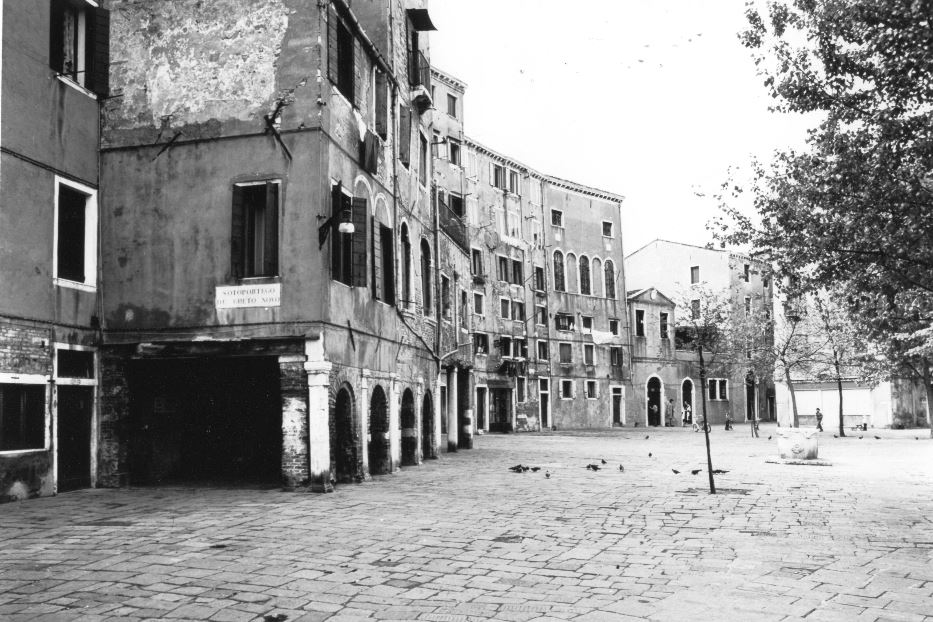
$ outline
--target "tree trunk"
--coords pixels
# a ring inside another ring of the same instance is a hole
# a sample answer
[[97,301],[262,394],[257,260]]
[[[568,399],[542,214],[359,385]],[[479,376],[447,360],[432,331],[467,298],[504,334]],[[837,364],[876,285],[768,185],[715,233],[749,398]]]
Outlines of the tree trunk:
[[838,357],[834,361],[836,376],[837,386],[839,397],[839,410],[838,414],[839,418],[839,437],[845,437],[844,425],[843,390],[840,367]]
[[784,367],[785,377],[790,395],[792,406],[792,420],[794,429],[799,427],[799,418],[794,389],[789,370],[786,365],[781,365]]
[[931,404],[933,404],[933,370],[931,370],[930,361],[924,357],[923,362],[923,377],[922,379],[926,395],[926,413],[927,423],[930,428],[930,435],[933,439],[933,418],[931,418]]
[[709,433],[710,429],[707,410],[707,402],[708,392],[706,376],[706,372],[702,346],[698,346],[700,373],[702,388],[703,428],[705,439],[708,467],[710,494],[716,494],[711,455]]

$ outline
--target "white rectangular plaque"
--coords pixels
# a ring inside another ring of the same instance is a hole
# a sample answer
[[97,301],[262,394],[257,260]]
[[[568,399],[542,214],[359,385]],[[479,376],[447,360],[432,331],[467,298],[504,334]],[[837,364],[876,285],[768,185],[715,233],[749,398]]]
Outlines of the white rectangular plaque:
[[280,307],[281,283],[275,283],[271,284],[254,284],[234,286],[220,286],[216,287],[215,305],[217,309],[247,308],[260,307]]

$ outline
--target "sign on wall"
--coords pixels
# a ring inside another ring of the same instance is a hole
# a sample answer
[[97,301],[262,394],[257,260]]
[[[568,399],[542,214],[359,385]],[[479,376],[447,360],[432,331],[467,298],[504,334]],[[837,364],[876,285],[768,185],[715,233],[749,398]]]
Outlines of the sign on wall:
[[230,286],[216,286],[215,305],[217,309],[252,308],[257,307],[280,307],[281,287],[280,282],[270,284],[261,284]]

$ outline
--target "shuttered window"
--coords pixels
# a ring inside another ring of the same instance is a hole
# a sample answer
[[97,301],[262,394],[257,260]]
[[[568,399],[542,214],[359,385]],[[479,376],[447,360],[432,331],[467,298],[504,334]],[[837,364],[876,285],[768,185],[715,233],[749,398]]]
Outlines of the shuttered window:
[[358,73],[363,68],[358,66],[358,60],[363,55],[359,42],[355,40],[352,33],[337,13],[332,4],[328,12],[328,76],[330,80],[337,88],[352,104],[357,105],[356,99],[357,87],[360,81]]
[[352,274],[351,270],[352,260],[351,256],[352,250],[352,234],[339,232],[339,226],[342,216],[341,211],[352,209],[351,198],[343,193],[341,184],[332,185],[332,230],[330,235],[331,243],[331,278],[347,285],[352,285]]
[[278,276],[278,235],[279,183],[270,181],[265,183],[236,185],[233,190],[233,203],[231,249],[232,278],[268,277]]
[[50,4],[49,65],[53,70],[102,97],[109,96],[110,14],[108,10],[66,0],[51,0]]
[[411,111],[408,107],[399,106],[399,133],[398,137],[399,145],[399,159],[405,167],[409,167],[411,158],[410,156],[411,144]]
[[426,240],[422,240],[421,245],[421,270],[422,302],[423,314],[430,317],[433,313],[433,305],[431,269],[432,264],[430,246]]
[[375,123],[376,133],[385,141],[388,137],[388,85],[386,73],[376,69],[375,84]]

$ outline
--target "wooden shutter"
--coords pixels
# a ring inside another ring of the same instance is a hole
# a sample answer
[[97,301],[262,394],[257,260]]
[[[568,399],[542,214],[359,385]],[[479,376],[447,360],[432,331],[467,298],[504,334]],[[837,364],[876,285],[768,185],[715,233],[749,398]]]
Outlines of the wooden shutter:
[[374,216],[370,220],[372,235],[372,257],[371,261],[372,271],[372,282],[373,298],[384,301],[382,267],[381,232]]
[[351,237],[351,285],[355,287],[367,287],[367,245],[368,241],[367,232],[368,213],[367,200],[362,198],[352,198],[352,220],[355,230]]
[[339,57],[338,34],[338,16],[332,4],[330,4],[328,12],[327,32],[328,62],[328,77],[335,86],[339,83]]
[[265,234],[263,242],[264,251],[263,276],[276,276],[278,272],[278,236],[279,229],[278,225],[279,203],[279,184],[266,182],[265,211]]
[[332,186],[332,211],[330,236],[331,242],[331,277],[336,280],[340,280],[341,250],[341,235],[338,230],[342,198],[342,186],[339,182]]
[[57,72],[61,73],[63,69],[64,59],[64,23],[63,16],[65,0],[51,0],[50,5],[50,25],[49,48],[49,66]]
[[390,304],[395,304],[396,300],[395,285],[394,242],[392,229],[380,224],[380,247],[382,254],[382,277],[384,301]]
[[376,91],[375,96],[375,125],[377,134],[385,141],[388,135],[387,119],[388,95],[388,87],[386,74],[381,71],[377,70],[375,84]]
[[410,166],[411,129],[411,112],[409,108],[404,106],[400,106],[399,125],[399,134],[398,138],[399,144],[399,159],[406,167]]
[[231,274],[233,279],[239,279],[243,277],[244,271],[244,253],[245,247],[244,230],[245,222],[244,187],[233,186],[232,207],[231,246]]
[[107,9],[97,8],[88,10],[87,19],[88,25],[86,55],[87,70],[86,75],[86,84],[89,89],[100,97],[105,98],[109,96],[110,33],[110,13]]
[[360,39],[354,37],[353,44],[353,57],[354,83],[352,100],[355,107],[362,110],[364,102],[364,89],[365,65],[364,61],[365,57]]

